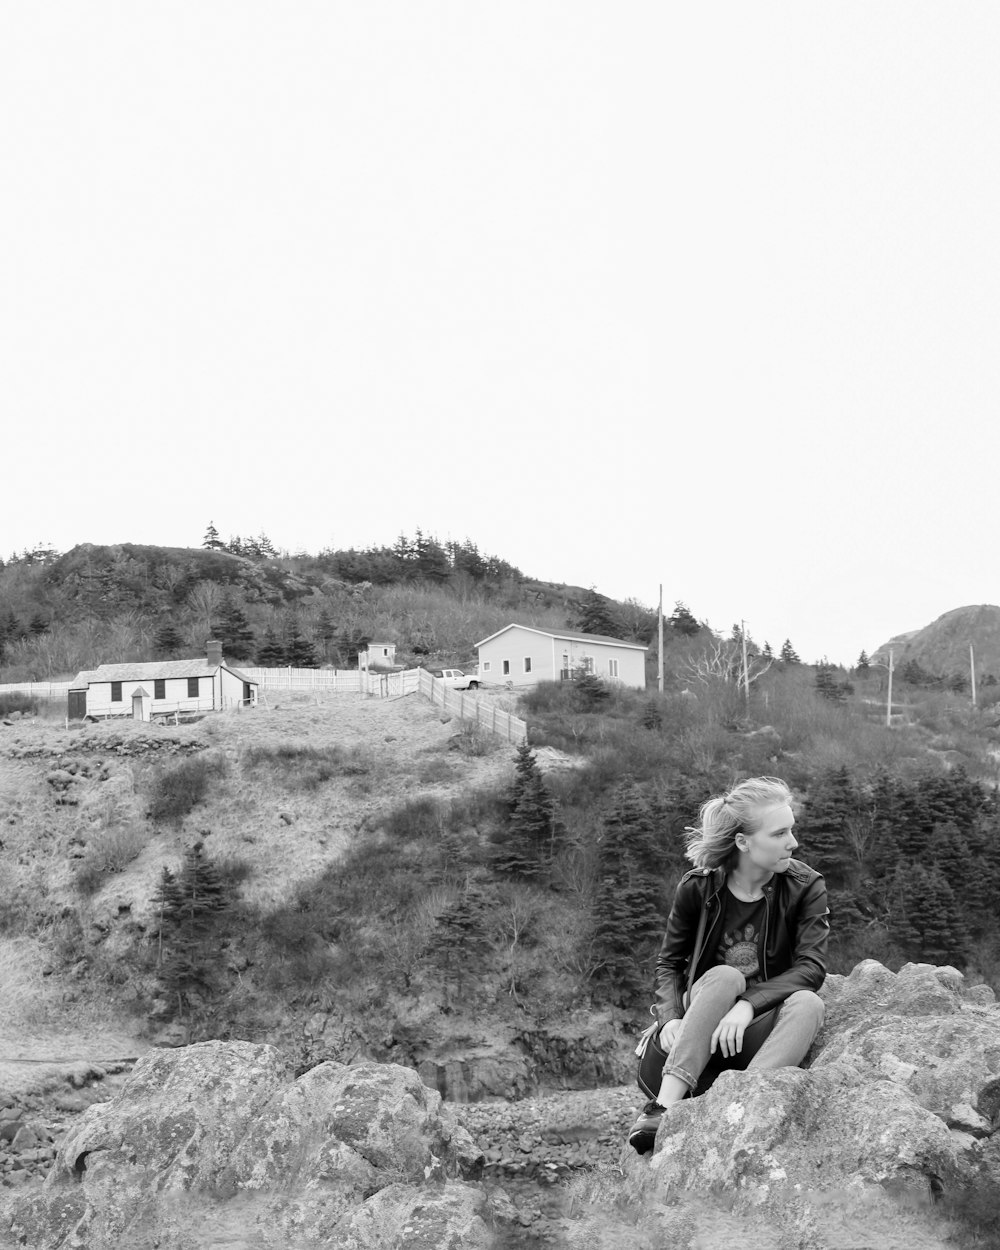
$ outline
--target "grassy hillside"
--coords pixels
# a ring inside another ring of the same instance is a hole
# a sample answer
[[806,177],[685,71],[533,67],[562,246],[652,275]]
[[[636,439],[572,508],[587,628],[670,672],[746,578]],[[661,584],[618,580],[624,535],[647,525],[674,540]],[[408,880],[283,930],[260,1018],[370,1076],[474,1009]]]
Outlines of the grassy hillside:
[[615,604],[581,588],[530,579],[498,557],[481,555],[471,542],[442,545],[419,534],[413,541],[401,538],[393,548],[323,552],[316,556],[267,554],[236,539],[233,550],[83,544],[67,552],[24,553],[0,568],[0,682],[59,680],[100,663],[200,655],[209,637],[222,639],[229,660],[266,664],[354,666],[358,651],[369,639],[395,641],[400,663],[468,664],[475,659],[475,643],[513,621],[559,629],[574,624],[595,601],[609,617],[597,631],[647,641],[655,628],[655,613],[634,602]]
[[233,1036],[281,1040],[307,1059],[363,1053],[413,1064],[491,1063],[503,1089],[523,1088],[528,1073],[573,1085],[627,1078],[628,1041],[648,1003],[652,962],[673,888],[684,867],[681,834],[704,798],[748,773],[786,776],[799,797],[800,856],[826,872],[833,908],[832,971],[845,971],[868,955],[895,967],[910,959],[954,964],[996,986],[1000,935],[991,904],[1000,886],[1000,823],[995,792],[998,716],[952,694],[916,691],[888,730],[878,700],[878,675],[854,676],[851,694],[836,683],[833,698],[807,665],[775,666],[752,685],[749,708],[731,674],[695,680],[696,638],[673,654],[667,694],[643,694],[586,683],[541,687],[518,704],[529,723],[533,753],[522,756],[439,714],[418,696],[386,703],[342,697],[212,717],[177,730],[120,723],[70,730],[23,720],[4,730],[1,795],[8,818],[0,850],[0,965],[12,969],[6,997],[36,1027],[66,1016],[129,1018],[146,1037]]

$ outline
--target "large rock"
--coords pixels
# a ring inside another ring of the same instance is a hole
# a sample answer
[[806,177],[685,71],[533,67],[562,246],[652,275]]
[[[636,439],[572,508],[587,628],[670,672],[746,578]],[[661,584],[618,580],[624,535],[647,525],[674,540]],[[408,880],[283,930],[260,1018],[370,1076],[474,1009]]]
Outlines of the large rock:
[[441,1107],[440,1095],[427,1089],[414,1071],[393,1065],[325,1063],[293,1080],[278,1052],[266,1045],[212,1042],[173,1051],[158,1051],[140,1061],[114,1100],[89,1109],[63,1141],[40,1194],[18,1200],[0,1235],[26,1247],[98,1250],[127,1245],[132,1250],[188,1250],[195,1246],[306,1247],[316,1245],[355,1247],[410,1245],[405,1229],[415,1221],[439,1238],[434,1245],[486,1245],[485,1197],[457,1178],[477,1176],[483,1160],[468,1134]]
[[958,970],[911,963],[895,975],[871,960],[857,966],[847,978],[835,977],[824,991],[829,1017],[811,1068],[816,1072],[830,1065],[849,1066],[864,1083],[886,1080],[904,1087],[918,1103],[951,1127],[980,1136],[989,1135],[995,1110],[990,1091],[1000,1073],[1000,1019],[988,987],[966,987]]
[[663,1118],[645,1184],[657,1202],[696,1212],[699,1237],[706,1235],[705,1212],[719,1213],[718,1195],[725,1195],[725,1210],[738,1215],[748,1240],[773,1236],[771,1244],[834,1245],[899,1245],[944,1246],[949,1232],[942,1220],[935,1225],[934,1206],[941,1198],[975,1191],[975,1204],[1000,1207],[995,1131],[1000,1107],[1000,1013],[989,990],[968,988],[957,970],[912,963],[896,974],[868,960],[846,978],[830,978],[823,992],[829,1012],[809,1069],[785,1069],[768,1073],[724,1073],[706,1094],[676,1106]]

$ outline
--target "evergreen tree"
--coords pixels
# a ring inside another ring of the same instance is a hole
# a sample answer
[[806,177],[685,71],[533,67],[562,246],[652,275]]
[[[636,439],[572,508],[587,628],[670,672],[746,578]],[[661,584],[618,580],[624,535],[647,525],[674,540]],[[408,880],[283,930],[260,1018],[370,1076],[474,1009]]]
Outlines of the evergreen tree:
[[324,658],[329,658],[332,643],[337,634],[337,627],[330,609],[324,605],[320,610],[317,619],[315,631],[315,636],[319,640]]
[[286,663],[284,644],[277,636],[273,628],[269,626],[265,631],[262,641],[257,649],[257,664],[263,667],[280,667]]
[[856,670],[859,676],[867,674],[870,670],[871,662],[863,648],[859,655],[856,665]]
[[853,693],[853,687],[847,681],[838,681],[835,675],[834,667],[826,662],[818,664],[814,683],[817,693],[828,700],[836,702],[843,702],[849,694]]
[[37,637],[49,631],[49,622],[41,611],[36,611],[30,618],[28,629],[30,634]]
[[154,633],[154,647],[162,656],[171,657],[185,645],[183,636],[168,616],[163,620]]
[[779,657],[782,663],[791,664],[797,664],[801,662],[800,658],[787,637],[782,646]]
[[675,602],[674,610],[666,622],[674,632],[683,636],[693,636],[701,631],[702,627],[685,604],[679,600]]
[[468,882],[459,894],[438,916],[427,950],[442,985],[445,1010],[449,1010],[452,1002],[452,988],[464,1001],[482,982],[482,958],[489,946],[485,923],[485,899],[478,886]]
[[850,840],[849,822],[859,811],[859,798],[853,786],[846,765],[825,772],[811,792],[796,829],[796,835],[804,847],[803,855],[811,865],[819,870],[834,884],[842,884],[851,868],[854,856]]
[[210,550],[225,550],[225,544],[219,539],[219,534],[212,521],[210,521],[204,537],[202,543],[203,548]]
[[614,998],[624,1003],[648,983],[649,964],[663,929],[662,871],[664,860],[662,841],[649,805],[635,783],[625,782],[617,789],[612,807],[605,819],[599,847],[599,884],[596,892],[594,942],[602,964],[602,978],[610,985]]
[[964,966],[968,941],[968,933],[960,906],[948,881],[937,867],[925,867],[922,863],[910,862],[898,865],[891,884],[892,907],[890,914],[890,931],[895,942],[912,958],[926,962]]
[[197,842],[186,851],[180,872],[176,876],[164,867],[153,901],[160,918],[159,947],[157,977],[173,1012],[185,1013],[191,1009],[195,999],[211,993],[218,978],[220,955],[217,937],[218,920],[230,903],[219,870],[203,853],[203,843]]
[[446,580],[451,572],[451,566],[446,551],[434,537],[425,537],[418,529],[415,541],[415,560],[418,573],[421,578],[440,583]]
[[588,671],[579,676],[575,684],[574,693],[576,701],[586,710],[594,710],[607,701],[610,696],[610,690],[607,684],[597,674]]
[[317,667],[317,661],[313,644],[301,633],[299,622],[293,619],[289,629],[286,645],[286,662],[291,666],[297,668],[306,668]]
[[591,588],[579,603],[577,615],[574,624],[575,628],[584,633],[612,637],[617,637],[620,631],[614,618],[612,604],[609,599]]
[[774,657],[772,648],[770,642],[766,640],[761,654],[763,659],[768,661],[773,660]]
[[233,598],[225,598],[219,606],[217,619],[213,626],[214,633],[223,643],[223,651],[227,658],[237,661],[249,660],[254,653],[255,647],[255,636],[243,609]]
[[867,868],[874,877],[884,879],[889,877],[900,859],[900,853],[896,829],[900,814],[896,782],[885,770],[879,770],[871,787],[870,800],[873,819],[873,838],[868,857]]
[[514,781],[508,805],[508,821],[494,852],[494,862],[498,871],[510,875],[527,878],[538,877],[547,871],[554,856],[560,831],[556,819],[554,805],[532,751],[526,742],[517,748]]

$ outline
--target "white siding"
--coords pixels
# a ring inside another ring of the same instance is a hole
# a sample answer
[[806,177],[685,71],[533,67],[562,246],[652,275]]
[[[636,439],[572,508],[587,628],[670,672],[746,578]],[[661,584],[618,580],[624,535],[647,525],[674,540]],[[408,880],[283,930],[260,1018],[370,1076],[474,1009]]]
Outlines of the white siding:
[[[226,708],[242,705],[244,700],[243,680],[223,667],[216,679],[217,689],[221,675],[221,707]],[[256,692],[256,687],[251,683],[251,702],[255,702]]]
[[[532,686],[540,682],[558,679],[558,672],[553,672],[552,637],[514,626],[479,648],[478,660],[481,673],[483,661],[489,661],[491,665],[489,673],[483,676],[488,683],[503,683],[510,681],[515,686]],[[510,673],[504,676],[502,660],[509,660]],[[525,674],[524,667],[525,659],[530,659],[531,671]]]
[[[567,656],[569,669],[584,667],[587,659],[592,659],[593,672],[607,680],[616,680],[622,684],[637,689],[645,689],[645,650],[590,640],[566,639],[514,625],[479,646],[479,671],[487,660],[492,667],[483,679],[490,683],[510,682],[517,688],[535,685],[542,681],[559,680],[563,664],[563,655]],[[618,661],[618,677],[611,676],[611,659]],[[531,658],[531,673],[524,673],[524,659]],[[503,660],[509,661],[510,671],[506,676],[503,672]]]
[[186,712],[200,712],[213,710],[213,679],[209,676],[201,676],[199,680],[199,693],[197,699],[187,695],[187,678],[168,678],[165,682],[165,696],[161,699],[152,698],[155,692],[155,679],[130,680],[122,682],[122,701],[111,702],[111,682],[90,683],[87,693],[86,711],[88,715],[103,716],[132,715],[132,697],[134,692],[142,688],[150,698],[145,707],[146,715],[168,714],[175,711]]

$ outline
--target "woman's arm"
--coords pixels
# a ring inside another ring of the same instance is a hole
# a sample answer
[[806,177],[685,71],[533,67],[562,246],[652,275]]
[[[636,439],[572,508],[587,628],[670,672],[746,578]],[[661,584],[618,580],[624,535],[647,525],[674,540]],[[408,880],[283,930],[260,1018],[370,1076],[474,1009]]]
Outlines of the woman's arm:
[[792,963],[787,970],[748,988],[741,998],[752,1006],[757,1015],[780,1004],[794,992],[804,989],[818,991],[826,977],[826,956],[829,933],[829,914],[826,885],[822,876],[817,875],[806,888],[794,912],[787,917],[787,924],[793,935]]
[[676,891],[655,968],[655,985],[656,1001],[654,1008],[658,1023],[662,1026],[683,1016],[683,984],[695,942],[701,909],[702,880],[693,877],[680,882]]

